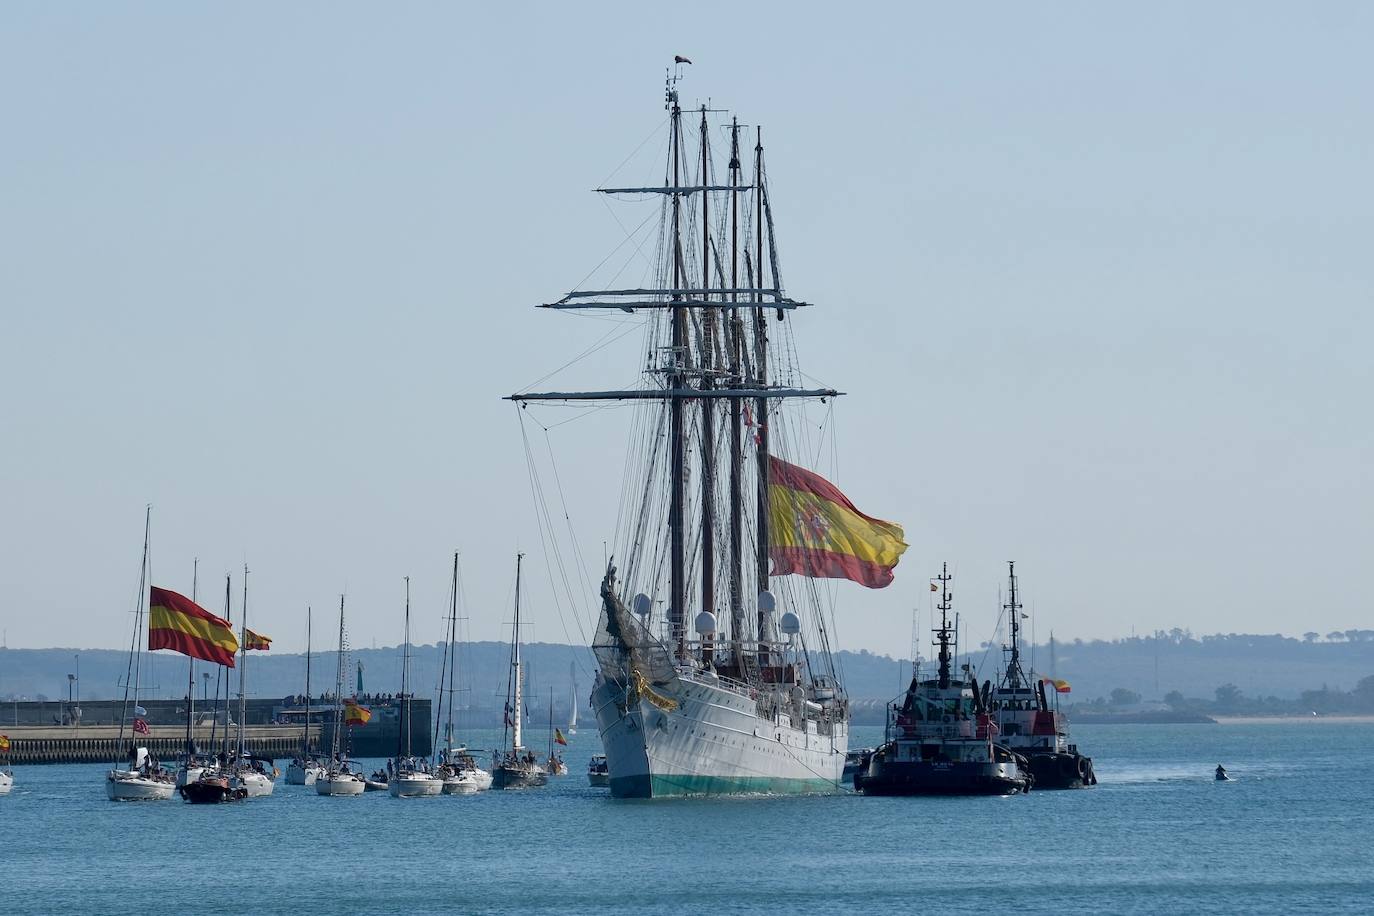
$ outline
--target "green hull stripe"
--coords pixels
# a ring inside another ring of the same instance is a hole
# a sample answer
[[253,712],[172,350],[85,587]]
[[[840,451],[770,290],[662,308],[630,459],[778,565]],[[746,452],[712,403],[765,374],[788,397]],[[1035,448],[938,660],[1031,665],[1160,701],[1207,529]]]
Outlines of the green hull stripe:
[[610,779],[611,796],[618,798],[651,798],[681,796],[699,796],[745,794],[799,794],[832,792],[840,788],[837,784],[824,779],[805,779],[774,777],[726,777],[685,775],[643,775]]

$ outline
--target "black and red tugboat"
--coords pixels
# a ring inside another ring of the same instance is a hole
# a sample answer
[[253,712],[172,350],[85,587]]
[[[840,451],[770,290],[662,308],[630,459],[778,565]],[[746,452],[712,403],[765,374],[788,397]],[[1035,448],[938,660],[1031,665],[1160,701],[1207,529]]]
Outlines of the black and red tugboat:
[[[1010,643],[1004,647],[1005,665],[995,688],[987,681],[983,687],[985,703],[997,732],[996,740],[1027,759],[1037,789],[1085,788],[1097,783],[1091,758],[1079,753],[1077,746],[1069,743],[1066,718],[1058,711],[1057,694],[1068,689],[1066,682],[1044,677],[1027,678],[1020,661],[1019,636],[1023,614],[1013,562],[1009,562],[1009,584],[1008,599],[1004,607],[1009,617]],[[1047,698],[1046,683],[1055,691],[1055,702],[1052,706]]]
[[934,631],[939,650],[937,678],[922,681],[918,670],[900,704],[890,704],[885,742],[870,755],[866,766],[854,774],[855,789],[867,795],[1003,795],[1029,791],[1033,781],[1023,758],[992,740],[983,699],[975,678],[966,671],[963,678],[954,677],[951,670],[953,633],[948,616],[952,603],[946,563],[939,578],[941,625]]

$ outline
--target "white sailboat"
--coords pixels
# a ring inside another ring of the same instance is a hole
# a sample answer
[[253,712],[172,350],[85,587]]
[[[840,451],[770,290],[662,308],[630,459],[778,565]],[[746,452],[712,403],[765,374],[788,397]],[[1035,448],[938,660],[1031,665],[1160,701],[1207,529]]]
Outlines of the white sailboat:
[[[117,801],[162,800],[170,798],[175,788],[175,776],[164,770],[145,747],[133,747],[128,767],[122,769],[114,765],[106,774],[105,782],[108,799]],[[134,712],[137,716],[143,708],[138,705],[139,679],[142,652],[141,639],[148,605],[149,541],[151,506],[145,510],[145,534],[140,574],[139,594],[128,665],[126,671],[124,700],[122,706],[118,746],[122,746],[130,709],[130,688],[132,687]],[[141,717],[134,719],[133,733],[148,734],[146,723]]]
[[[634,288],[574,290],[544,307],[570,314],[601,309],[645,323],[641,381],[625,389],[515,393],[510,400],[558,405],[608,401],[632,405],[636,436],[622,481],[622,522],[600,588],[601,614],[593,645],[599,668],[590,698],[608,760],[610,789],[616,797],[835,790],[840,786],[849,733],[849,707],[830,652],[834,613],[826,590],[799,584],[788,576],[848,578],[872,588],[887,585],[904,544],[899,526],[864,515],[820,475],[779,459],[780,453],[819,454],[807,439],[818,426],[787,404],[827,403],[840,393],[828,387],[806,388],[791,330],[800,302],[785,294],[761,141],[754,148],[752,176],[745,174],[737,119],[713,123],[707,105],[700,106],[700,127],[684,123],[678,89],[681,69],[667,81],[668,159],[663,171],[633,187],[599,188],[604,194],[657,199],[660,234],[649,276]],[[714,164],[710,139],[723,126],[730,137],[728,165]]]
[[439,756],[437,772],[443,781],[443,794],[471,794],[489,789],[492,784],[492,775],[481,767],[465,745],[454,746],[454,710],[456,703],[454,684],[458,662],[458,600],[460,591],[459,570],[459,555],[455,550],[452,576],[450,611],[445,649],[441,664],[439,684],[439,707],[436,711],[436,733],[447,704],[447,718],[444,731],[444,744]]
[[492,787],[496,789],[517,789],[541,787],[547,784],[548,774],[532,752],[523,745],[523,676],[520,649],[520,594],[522,554],[517,554],[517,561],[511,665],[505,710],[506,735],[510,738],[509,750],[495,752],[492,773],[493,780]]
[[318,775],[314,784],[317,794],[324,796],[340,797],[361,796],[366,790],[366,782],[362,773],[356,772],[342,756],[340,743],[343,726],[343,705],[342,701],[347,647],[344,619],[344,597],[341,594],[336,686],[334,696],[335,706],[333,722],[331,756],[325,772]]
[[244,789],[248,798],[271,796],[275,784],[275,771],[270,760],[263,760],[247,752],[246,744],[246,680],[247,652],[249,648],[249,632],[246,625],[249,569],[245,563],[243,587],[239,666],[239,721],[237,754],[231,765],[231,781]]
[[312,751],[310,740],[311,708],[311,685],[310,680],[311,664],[312,608],[307,608],[307,641],[305,683],[305,713],[301,752],[289,764],[286,771],[286,782],[290,785],[312,786],[325,769],[324,765]]
[[402,680],[399,711],[402,719],[398,724],[397,752],[389,768],[388,791],[392,797],[430,797],[442,794],[443,779],[431,771],[427,760],[413,756],[411,741],[413,713],[412,695],[409,691],[411,649],[410,638],[410,606],[409,579],[408,575],[405,579],[405,617],[402,665]]

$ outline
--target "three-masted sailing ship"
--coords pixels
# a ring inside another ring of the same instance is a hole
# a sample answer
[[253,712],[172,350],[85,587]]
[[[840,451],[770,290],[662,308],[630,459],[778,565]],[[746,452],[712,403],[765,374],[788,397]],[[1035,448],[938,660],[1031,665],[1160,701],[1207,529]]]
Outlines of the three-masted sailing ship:
[[[659,240],[647,283],[636,288],[579,289],[544,307],[565,313],[597,309],[644,318],[647,361],[638,386],[618,390],[525,392],[510,397],[520,403],[626,402],[637,406],[631,457],[625,467],[620,530],[600,588],[600,619],[592,644],[600,667],[590,696],[606,753],[611,793],[618,797],[829,790],[840,785],[849,733],[849,705],[830,653],[833,609],[813,578],[848,578],[870,587],[887,586],[904,545],[900,526],[863,515],[831,482],[781,457],[817,454],[802,440],[815,425],[801,419],[806,407],[838,396],[833,388],[805,387],[788,318],[806,304],[785,294],[760,131],[755,131],[752,167],[747,170],[739,122],[701,104],[695,128],[679,103],[680,69],[667,80],[668,152],[662,184],[597,189],[604,193],[658,201]],[[722,177],[710,141],[717,128],[728,137],[728,160]]]

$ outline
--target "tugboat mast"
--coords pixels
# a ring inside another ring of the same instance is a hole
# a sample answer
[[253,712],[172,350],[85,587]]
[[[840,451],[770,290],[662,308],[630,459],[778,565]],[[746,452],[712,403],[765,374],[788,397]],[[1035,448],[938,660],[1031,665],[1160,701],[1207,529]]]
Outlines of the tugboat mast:
[[1014,561],[1008,561],[1009,571],[1009,583],[1008,602],[1002,606],[1008,614],[1010,622],[1010,646],[1005,675],[1007,688],[1017,689],[1025,685],[1026,677],[1020,663],[1019,652],[1019,634],[1022,605],[1018,598],[1017,579],[1014,569]]
[[935,631],[939,647],[938,687],[942,689],[949,688],[951,681],[951,658],[950,647],[951,633],[948,618],[948,612],[952,606],[952,595],[948,588],[948,583],[952,580],[947,571],[947,563],[944,563],[939,577],[941,596],[938,608],[941,612],[941,625]]

